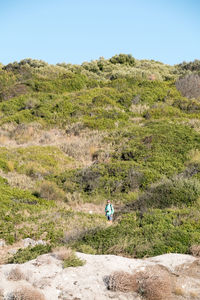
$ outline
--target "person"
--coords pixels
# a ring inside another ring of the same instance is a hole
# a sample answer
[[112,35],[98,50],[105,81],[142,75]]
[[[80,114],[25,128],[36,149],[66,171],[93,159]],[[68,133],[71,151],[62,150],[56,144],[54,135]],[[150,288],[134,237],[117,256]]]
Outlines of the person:
[[105,207],[105,214],[107,218],[108,221],[111,222],[112,222],[113,218],[114,210],[113,206],[110,202],[110,200],[107,200],[107,203]]

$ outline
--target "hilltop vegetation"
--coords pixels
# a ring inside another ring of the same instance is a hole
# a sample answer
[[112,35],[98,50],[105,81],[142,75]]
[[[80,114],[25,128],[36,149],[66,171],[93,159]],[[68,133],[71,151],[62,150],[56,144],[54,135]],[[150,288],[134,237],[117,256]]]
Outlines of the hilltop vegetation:
[[[136,60],[132,55],[118,54],[107,60],[103,58],[80,65],[64,64],[50,65],[42,61],[27,59],[0,67],[0,161],[1,221],[0,238],[4,238],[9,243],[13,243],[24,237],[43,238],[54,246],[64,243],[68,243],[81,251],[96,253],[112,253],[140,257],[168,252],[177,252],[188,253],[192,245],[199,244],[200,236],[199,212],[200,194],[200,60],[173,66],[154,61]],[[109,197],[116,207],[116,216],[113,226],[108,227],[103,214],[103,206]],[[91,207],[96,208],[96,213],[89,213]]]

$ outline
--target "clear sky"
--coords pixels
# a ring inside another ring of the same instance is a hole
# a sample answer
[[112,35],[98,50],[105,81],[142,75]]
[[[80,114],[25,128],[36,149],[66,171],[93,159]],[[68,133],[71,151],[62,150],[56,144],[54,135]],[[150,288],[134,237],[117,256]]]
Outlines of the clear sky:
[[102,56],[107,58],[120,53],[132,54],[136,59],[152,59],[171,64],[200,59],[200,0],[31,0],[0,0],[0,61],[4,64],[26,58],[41,59],[53,64],[61,62],[82,64],[82,62],[96,59]]

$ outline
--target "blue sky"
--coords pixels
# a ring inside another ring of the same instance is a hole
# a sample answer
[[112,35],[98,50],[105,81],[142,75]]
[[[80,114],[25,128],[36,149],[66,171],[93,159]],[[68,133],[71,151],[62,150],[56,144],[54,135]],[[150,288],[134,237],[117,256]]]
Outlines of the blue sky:
[[107,58],[120,53],[132,54],[136,59],[152,59],[161,61],[165,63],[172,64],[200,59],[200,0],[100,0],[32,0],[0,0],[0,61],[4,64],[26,58],[41,59],[53,64],[61,62],[82,64],[82,62],[96,59],[102,56]]

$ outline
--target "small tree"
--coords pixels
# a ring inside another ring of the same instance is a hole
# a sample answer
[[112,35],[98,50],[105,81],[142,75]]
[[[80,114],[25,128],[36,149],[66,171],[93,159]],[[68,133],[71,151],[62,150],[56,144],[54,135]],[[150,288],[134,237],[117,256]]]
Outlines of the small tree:
[[112,57],[109,61],[113,64],[123,64],[133,66],[135,65],[135,61],[134,57],[130,54],[126,55],[128,54],[118,54],[120,55],[116,55]]

